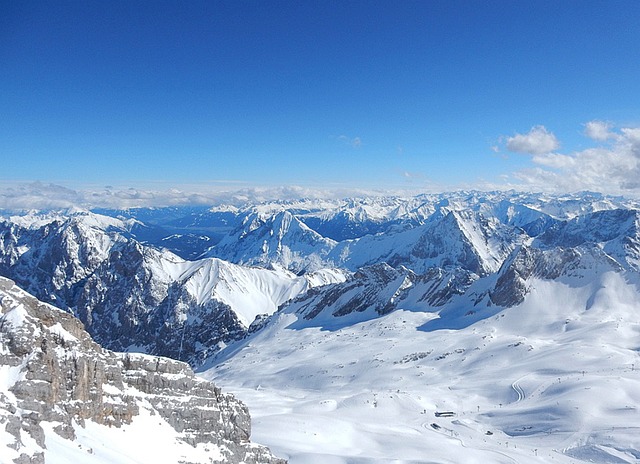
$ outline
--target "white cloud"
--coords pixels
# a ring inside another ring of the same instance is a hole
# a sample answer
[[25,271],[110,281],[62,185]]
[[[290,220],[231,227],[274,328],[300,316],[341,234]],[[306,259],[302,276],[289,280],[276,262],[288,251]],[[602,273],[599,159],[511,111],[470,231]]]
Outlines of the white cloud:
[[0,190],[0,208],[21,210],[38,209],[68,209],[78,207],[82,207],[84,200],[83,195],[76,191],[68,188],[53,184],[37,182],[26,184],[18,183],[6,187]]
[[402,195],[406,193],[405,189],[389,190],[370,188],[357,188],[342,184],[318,188],[297,186],[240,187],[231,185],[197,184],[173,187],[149,189],[139,188],[117,188],[110,186],[99,188],[86,188],[75,190],[57,185],[36,182],[32,183],[15,183],[9,186],[0,187],[0,210],[14,212],[28,210],[57,210],[107,208],[120,209],[124,208],[204,205],[211,206],[224,204],[242,206],[248,203],[256,203],[275,200],[297,200],[301,198],[322,199],[336,199],[365,196],[378,196],[392,194]]
[[585,124],[585,128],[584,132],[586,136],[596,141],[605,141],[612,138],[616,137],[616,133],[610,132],[613,126],[611,123],[597,120],[593,120]]
[[629,144],[631,148],[640,151],[640,128],[621,128],[622,138],[625,143]]
[[345,135],[341,135],[337,138],[342,142],[355,148],[357,148],[361,147],[362,143],[361,139],[360,137],[356,137],[352,138]]
[[640,128],[622,128],[615,132],[612,124],[595,121],[585,124],[585,134],[594,141],[607,142],[606,145],[596,146],[568,154],[554,153],[538,154],[532,158],[535,167],[517,172],[513,175],[530,189],[549,191],[572,191],[589,190],[612,194],[620,194],[630,196],[640,196]]
[[512,152],[538,155],[549,153],[559,148],[560,144],[555,135],[547,130],[544,126],[539,125],[533,127],[527,134],[517,134],[511,137],[506,137],[506,148]]

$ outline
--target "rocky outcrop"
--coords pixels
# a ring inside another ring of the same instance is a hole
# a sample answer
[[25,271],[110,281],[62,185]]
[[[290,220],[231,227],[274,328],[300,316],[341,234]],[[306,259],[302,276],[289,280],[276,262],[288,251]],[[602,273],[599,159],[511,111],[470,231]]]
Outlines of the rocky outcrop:
[[287,310],[301,315],[304,320],[323,319],[320,315],[339,317],[346,316],[353,313],[369,313],[373,316],[378,316],[386,314],[396,309],[398,302],[403,300],[408,289],[412,287],[415,276],[410,270],[403,268],[395,269],[384,262],[376,265],[362,268],[344,282],[311,289],[305,295],[298,298],[288,305]]
[[495,287],[489,292],[491,301],[498,306],[511,307],[523,302],[527,293],[529,292],[532,278],[549,280],[578,278],[590,270],[601,272],[608,270],[623,272],[624,268],[615,260],[605,253],[598,244],[588,243],[572,248],[566,248],[559,246],[552,248],[540,248],[534,242],[532,246],[528,245],[523,246],[514,252],[510,258],[506,260],[498,274]]
[[[6,449],[0,453],[15,463],[44,463],[47,456],[47,433],[55,433],[66,440],[74,440],[80,427],[84,427],[88,421],[110,427],[128,427],[143,412],[158,416],[174,429],[176,441],[184,446],[208,445],[217,452],[203,462],[283,463],[263,447],[250,443],[250,417],[246,406],[231,395],[224,393],[210,382],[197,378],[187,364],[169,359],[139,354],[119,354],[104,349],[94,342],[76,318],[36,299],[17,287],[8,279],[0,278],[0,445]],[[153,435],[153,429],[145,432]]]

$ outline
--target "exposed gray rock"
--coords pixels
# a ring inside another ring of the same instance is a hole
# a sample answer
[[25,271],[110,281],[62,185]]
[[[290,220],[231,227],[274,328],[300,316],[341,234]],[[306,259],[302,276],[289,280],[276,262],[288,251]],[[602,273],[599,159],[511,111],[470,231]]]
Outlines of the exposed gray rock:
[[580,275],[582,271],[592,268],[597,268],[601,270],[609,269],[618,272],[622,272],[623,268],[618,262],[604,252],[598,244],[588,243],[571,248],[567,248],[559,246],[551,248],[540,248],[535,242],[531,245],[524,245],[515,251],[510,258],[506,260],[499,272],[495,287],[489,293],[491,301],[498,306],[511,307],[523,302],[528,292],[532,277],[547,280],[553,280],[561,278],[570,278],[575,275]]
[[[71,315],[39,301],[21,290],[6,278],[0,278],[0,364],[10,370],[8,391],[0,391],[0,433],[11,436],[8,448],[14,452],[13,463],[44,463],[46,455],[46,437],[42,423],[55,424],[53,431],[65,439],[74,440],[75,428],[89,421],[114,427],[121,427],[134,421],[141,408],[150,408],[176,430],[178,439],[191,445],[205,443],[217,446],[225,457],[225,462],[268,463],[285,462],[272,456],[267,449],[250,443],[250,417],[246,406],[231,395],[225,394],[211,383],[196,377],[188,364],[170,359],[139,354],[118,354],[104,349],[94,342],[78,320]],[[35,446],[25,446],[26,441],[35,441]]]
[[327,285],[309,290],[305,295],[298,298],[289,305],[288,310],[300,314],[304,320],[312,320],[322,313],[326,313],[336,317],[345,316],[352,313],[362,313],[373,309],[375,315],[383,315],[395,310],[406,295],[406,291],[412,286],[416,277],[410,270],[403,268],[395,269],[385,263],[366,267],[361,269],[343,283]]

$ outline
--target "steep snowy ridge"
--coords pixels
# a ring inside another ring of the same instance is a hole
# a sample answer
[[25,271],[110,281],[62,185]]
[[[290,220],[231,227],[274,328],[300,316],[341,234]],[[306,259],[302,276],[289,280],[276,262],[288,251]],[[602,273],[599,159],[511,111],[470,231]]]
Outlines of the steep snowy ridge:
[[486,217],[494,217],[502,223],[509,226],[522,228],[529,236],[536,236],[543,232],[554,224],[559,221],[559,219],[524,204],[518,203],[510,199],[503,199],[497,202],[483,202],[478,205],[477,211],[481,213]]
[[283,269],[279,270],[272,270],[239,266],[215,258],[211,258],[192,263],[187,271],[182,274],[179,282],[183,283],[188,291],[195,299],[198,305],[203,305],[213,298],[234,308],[236,314],[243,325],[247,328],[258,314],[270,314],[276,311],[280,305],[298,295],[309,287],[309,281],[304,277],[298,277]]
[[522,233],[518,230],[504,225],[495,219],[487,219],[478,213],[439,209],[422,225],[415,227],[405,227],[391,233],[363,237],[352,241],[345,241],[338,244],[329,256],[329,261],[355,270],[360,267],[384,261],[395,267],[401,265],[421,274],[434,267],[460,266],[479,275],[483,275],[497,270],[504,259],[518,242]]

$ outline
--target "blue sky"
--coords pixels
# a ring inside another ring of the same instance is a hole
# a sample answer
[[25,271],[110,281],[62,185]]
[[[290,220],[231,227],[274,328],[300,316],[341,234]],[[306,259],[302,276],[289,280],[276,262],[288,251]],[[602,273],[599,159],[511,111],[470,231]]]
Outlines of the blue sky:
[[267,186],[296,185],[320,188],[439,189],[499,185],[567,189],[598,188],[614,193],[637,192],[632,173],[640,175],[640,2],[634,1],[267,1],[5,1],[0,2],[0,182],[50,182],[75,188],[85,185],[143,186]]

